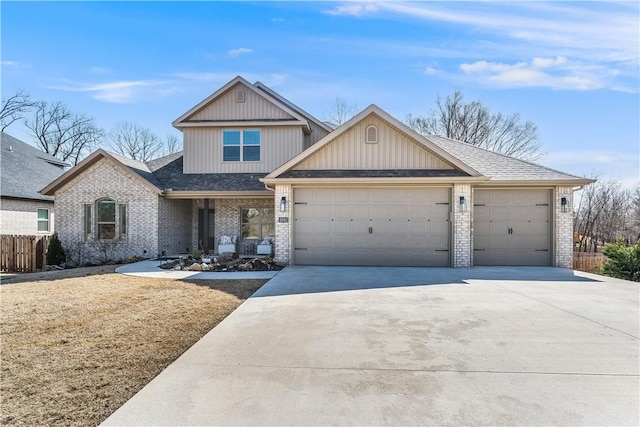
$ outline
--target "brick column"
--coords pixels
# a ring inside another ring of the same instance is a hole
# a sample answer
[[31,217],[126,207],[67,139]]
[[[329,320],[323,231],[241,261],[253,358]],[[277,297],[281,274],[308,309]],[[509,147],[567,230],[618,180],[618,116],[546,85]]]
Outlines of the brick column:
[[[453,228],[453,243],[453,267],[472,267],[472,252],[473,248],[472,241],[472,222],[471,220],[473,207],[471,189],[471,185],[460,185],[456,184],[453,188],[452,212]],[[463,211],[460,202],[460,197],[464,197],[466,202],[466,211]]]
[[[553,209],[554,215],[554,248],[555,246],[554,266],[573,269],[573,214],[573,187],[556,187],[554,191],[554,205]],[[562,197],[566,198],[565,212],[563,212]]]
[[[293,218],[292,214],[293,200],[293,193],[291,185],[276,185],[274,201],[275,205],[276,229],[275,255],[274,260],[281,263],[287,263],[291,262],[291,254]],[[284,212],[280,212],[280,205],[282,197],[286,197],[286,208]]]

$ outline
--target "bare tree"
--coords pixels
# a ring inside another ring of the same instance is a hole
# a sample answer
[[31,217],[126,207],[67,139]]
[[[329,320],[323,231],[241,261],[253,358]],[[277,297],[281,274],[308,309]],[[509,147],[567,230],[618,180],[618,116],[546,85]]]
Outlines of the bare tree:
[[0,120],[1,130],[3,131],[10,125],[16,121],[24,118],[24,114],[29,112],[36,106],[36,102],[32,101],[29,96],[21,88],[13,95],[7,98],[2,98],[2,103],[0,111]]
[[172,134],[167,134],[164,141],[163,146],[163,155],[167,155],[175,153],[181,151],[181,142],[180,138],[176,135]]
[[578,202],[574,219],[574,230],[578,234],[579,242],[578,250],[582,252],[595,252],[606,243],[614,242],[621,238],[628,244],[634,244],[638,237],[638,230],[634,224],[638,224],[637,213],[630,191],[623,188],[620,183],[610,179],[610,181],[600,181],[585,188],[579,193]]
[[161,151],[162,147],[162,143],[157,136],[149,129],[139,124],[128,122],[124,122],[117,125],[113,131],[109,134],[110,144],[111,148],[118,153],[137,161],[145,162],[150,160],[157,156]]
[[332,103],[326,116],[326,120],[332,124],[339,126],[346,122],[356,114],[357,110],[357,105],[355,104],[349,105],[343,98],[336,97],[333,103]]
[[38,101],[35,106],[35,111],[32,118],[25,120],[25,125],[32,133],[41,149],[49,154],[74,165],[87,155],[104,137],[104,131],[97,127],[93,118],[80,114],[72,113],[65,105],[60,102],[50,104],[45,101]]
[[529,160],[536,160],[543,154],[540,150],[542,145],[538,140],[538,133],[537,126],[529,121],[522,123],[518,114],[508,116],[501,113],[493,113],[483,104],[479,101],[465,102],[461,91],[457,90],[443,100],[439,95],[436,101],[436,108],[431,110],[425,117],[408,115],[405,123],[414,130],[424,135],[439,135],[454,139],[507,155]]

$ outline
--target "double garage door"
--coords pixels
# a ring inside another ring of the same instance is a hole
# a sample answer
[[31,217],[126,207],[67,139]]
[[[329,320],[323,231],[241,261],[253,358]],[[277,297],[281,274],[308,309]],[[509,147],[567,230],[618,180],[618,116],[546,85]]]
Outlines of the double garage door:
[[474,265],[500,265],[543,266],[550,265],[551,259],[551,221],[550,190],[475,190],[474,195]]
[[450,224],[449,220],[450,202],[450,188],[299,188],[294,190],[294,260],[295,264],[336,265],[428,266],[449,266]]

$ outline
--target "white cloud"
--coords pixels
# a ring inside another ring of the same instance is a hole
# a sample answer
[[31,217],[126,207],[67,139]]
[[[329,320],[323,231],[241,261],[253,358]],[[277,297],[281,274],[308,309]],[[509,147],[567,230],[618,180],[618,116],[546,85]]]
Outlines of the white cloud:
[[254,50],[249,48],[243,48],[245,47],[241,48],[232,49],[228,51],[228,55],[232,57],[237,57],[241,55],[246,53],[250,53],[254,52]]
[[330,10],[323,11],[323,13],[335,16],[354,16],[358,17],[367,14],[373,13],[379,11],[380,9],[378,5],[373,3],[351,3],[342,5]]
[[138,80],[136,81],[118,81],[102,83],[82,83],[70,81],[65,81],[66,85],[56,86],[50,86],[51,89],[61,90],[75,92],[89,92],[94,99],[105,102],[123,104],[130,103],[141,98],[143,95],[148,94],[148,90],[157,87],[166,93],[167,87],[161,88],[161,86],[166,86],[169,82],[156,80]]
[[606,76],[601,75],[601,70],[569,61],[564,57],[557,57],[553,58],[534,58],[529,62],[522,61],[511,64],[483,61],[478,61],[471,63],[462,63],[459,68],[467,75],[478,79],[483,83],[501,87],[546,87],[557,90],[594,90],[604,87]]
[[[496,83],[518,82],[522,84],[532,77],[543,86],[576,90],[590,90],[604,88],[637,92],[637,71],[640,60],[640,52],[637,41],[639,36],[640,8],[637,2],[406,2],[347,2],[323,13],[356,17],[383,16],[387,18],[421,20],[460,26],[473,33],[473,38],[465,40],[465,52],[460,56],[460,47],[454,39],[450,42],[459,58],[469,58],[481,51],[485,59],[500,58],[500,62],[463,64],[467,69],[466,75],[480,78],[486,82],[487,76],[469,74],[471,64],[477,67],[494,67],[492,80]],[[566,66],[565,72],[550,73],[542,70],[556,68]],[[523,58],[533,58],[520,67],[513,67]],[[578,63],[580,70],[571,70],[568,62]],[[504,61],[505,69],[501,72],[497,69]],[[598,72],[589,71],[590,67],[600,68]]]
[[27,64],[21,63],[23,62],[11,61],[0,61],[0,66],[6,67],[17,68],[23,68],[27,67]]

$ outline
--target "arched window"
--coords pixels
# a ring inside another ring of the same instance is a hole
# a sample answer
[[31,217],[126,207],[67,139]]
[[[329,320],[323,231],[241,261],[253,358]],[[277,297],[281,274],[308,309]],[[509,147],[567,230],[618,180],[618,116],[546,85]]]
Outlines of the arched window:
[[116,236],[116,201],[111,199],[101,199],[96,202],[96,238],[100,240],[109,239],[114,239]]
[[377,143],[378,141],[378,131],[376,126],[374,125],[368,125],[366,129],[366,143]]

